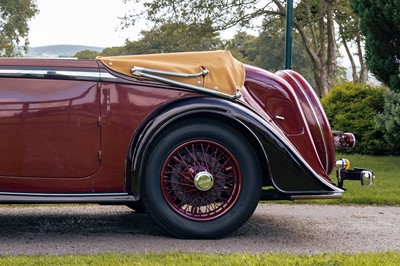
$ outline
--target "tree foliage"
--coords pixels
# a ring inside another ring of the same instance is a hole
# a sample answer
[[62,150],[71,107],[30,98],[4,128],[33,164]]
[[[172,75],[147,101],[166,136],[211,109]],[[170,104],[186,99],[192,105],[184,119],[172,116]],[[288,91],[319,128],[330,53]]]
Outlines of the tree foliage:
[[367,63],[372,73],[381,81],[393,90],[400,91],[400,79],[399,75],[400,57],[400,1],[392,0],[351,0],[352,6],[361,19],[361,29],[366,38],[366,53]]
[[[233,37],[225,42],[226,48],[229,49],[233,56],[240,61],[247,64],[255,65],[255,62],[257,59],[260,51],[258,49],[259,37],[249,34],[243,31],[238,31]],[[268,67],[264,66],[264,69],[268,69]]]
[[385,96],[384,111],[376,116],[376,120],[378,127],[378,129],[385,133],[384,137],[399,153],[400,151],[400,93],[395,92],[390,90]]
[[20,55],[19,47],[22,47],[22,50],[26,52],[29,44],[28,37],[29,30],[28,21],[35,16],[38,12],[37,6],[35,0],[0,0],[0,56],[5,56],[9,57],[13,56]]
[[246,26],[250,24],[254,18],[265,15],[265,12],[269,12],[273,5],[271,1],[249,0],[236,0],[224,1],[206,0],[198,1],[184,0],[180,1],[172,0],[123,0],[124,3],[133,2],[133,8],[127,13],[123,19],[123,26],[128,27],[140,20],[144,18],[157,24],[162,24],[173,21],[174,22],[189,24],[209,21],[212,22],[216,30],[222,30],[237,25]]
[[[346,53],[351,65],[352,73],[352,78],[354,83],[365,83],[368,79],[368,69],[364,59],[364,49],[363,45],[364,41],[364,38],[361,33],[360,28],[360,19],[353,11],[350,6],[350,0],[338,0],[338,7],[335,13],[335,20],[338,26],[339,36],[339,40],[345,49]],[[355,61],[355,57],[358,57],[359,72],[357,69],[357,65]]]
[[[284,57],[285,51],[281,48],[285,46],[286,39],[285,41],[286,34],[285,30],[281,27],[283,24],[282,20],[277,20],[273,21],[264,21],[261,32],[260,32],[257,45],[258,49],[258,54],[254,64],[259,67],[267,69],[274,72],[283,68],[284,64]],[[293,38],[292,53],[292,65],[294,69],[305,77],[315,88],[316,84],[313,75],[313,64],[308,54],[299,34],[294,31],[292,38]]]
[[156,53],[175,52],[190,51],[213,50],[220,48],[222,44],[219,34],[212,26],[211,23],[206,21],[207,22],[199,23],[170,22],[156,26],[150,30],[141,32],[142,38],[137,42],[132,42],[126,44],[126,53]]
[[[221,30],[236,26],[250,27],[257,21],[266,21],[270,22],[279,21],[283,30],[284,26],[284,20],[286,13],[286,0],[272,0],[268,1],[254,0],[232,0],[226,1],[204,0],[200,1],[184,0],[180,1],[168,0],[123,0],[125,3],[130,2],[135,4],[135,8],[128,13],[123,19],[124,26],[127,27],[137,22],[137,20],[145,18],[157,24],[173,21],[187,23],[195,23],[212,22],[212,27],[216,30]],[[293,23],[303,43],[303,47],[306,52],[311,64],[317,92],[321,96],[325,95],[334,82],[337,73],[336,54],[337,49],[336,45],[335,24],[336,11],[341,5],[337,2],[346,2],[349,0],[301,0],[296,2],[295,14]],[[282,52],[285,46],[281,46]],[[342,14],[347,12],[343,9]],[[142,4],[142,8],[137,7]]]
[[[123,55],[127,55],[127,53],[125,51],[125,46],[117,46],[113,47],[108,47],[104,49],[103,50],[100,54],[102,56],[112,56]],[[126,44],[130,43],[128,42],[130,41],[126,41]]]
[[385,139],[397,148],[400,147],[400,78],[399,74],[400,60],[400,1],[394,0],[351,0],[352,7],[359,16],[361,20],[361,29],[366,38],[366,57],[368,66],[371,71],[378,79],[391,88],[392,92],[388,93],[385,98],[384,111],[376,119],[378,128],[384,132]]
[[[226,47],[231,51],[235,58],[245,63],[253,65],[274,72],[283,68],[284,62],[284,51],[282,48],[285,44],[285,32],[281,29],[279,21],[271,22],[265,21],[265,22],[258,36],[250,35],[243,31],[237,32],[233,38],[226,41]],[[304,76],[314,87],[316,82],[313,82],[312,64],[298,35],[294,33],[293,38],[293,68]]]
[[147,54],[175,52],[192,51],[199,51],[221,49],[223,45],[218,32],[211,26],[211,23],[194,23],[188,24],[180,22],[169,22],[164,24],[154,26],[153,29],[141,31],[141,38],[136,41],[129,41],[128,39],[123,47],[112,47],[104,49],[101,54],[105,56],[139,54]]
[[83,50],[78,52],[73,56],[79,59],[94,59],[102,53],[96,51],[90,50]]
[[353,149],[345,149],[346,152],[381,155],[393,152],[393,147],[384,140],[383,136],[383,132],[377,129],[375,125],[375,118],[378,113],[382,112],[384,107],[383,100],[386,90],[380,87],[375,87],[368,85],[349,83],[346,83],[332,87],[327,96],[322,99],[322,104],[333,129],[354,133],[356,138],[356,147]]

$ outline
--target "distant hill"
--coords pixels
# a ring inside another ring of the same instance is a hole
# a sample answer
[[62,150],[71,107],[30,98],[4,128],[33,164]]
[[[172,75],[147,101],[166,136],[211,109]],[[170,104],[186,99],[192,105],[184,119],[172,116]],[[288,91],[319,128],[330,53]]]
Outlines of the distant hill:
[[70,57],[74,56],[77,52],[84,50],[91,50],[100,52],[105,48],[92,46],[76,45],[47,45],[49,46],[31,47],[29,48],[28,53],[24,56],[29,57]]

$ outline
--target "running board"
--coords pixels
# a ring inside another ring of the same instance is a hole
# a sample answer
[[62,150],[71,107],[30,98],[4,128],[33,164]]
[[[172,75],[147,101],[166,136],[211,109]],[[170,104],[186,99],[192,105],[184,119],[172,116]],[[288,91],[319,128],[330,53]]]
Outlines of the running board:
[[68,194],[60,193],[28,193],[6,192],[0,192],[0,204],[12,204],[49,203],[88,203],[111,204],[123,204],[136,201],[133,195],[126,193],[72,193]]
[[291,199],[294,200],[307,200],[324,199],[341,199],[342,197],[342,193],[331,193],[333,194],[329,194],[311,195],[313,194],[307,195],[291,195]]
[[285,193],[278,191],[274,189],[270,189],[266,190],[262,190],[261,196],[260,200],[302,200],[323,199],[341,199],[342,197],[342,193],[340,192],[335,192],[323,194],[293,194]]

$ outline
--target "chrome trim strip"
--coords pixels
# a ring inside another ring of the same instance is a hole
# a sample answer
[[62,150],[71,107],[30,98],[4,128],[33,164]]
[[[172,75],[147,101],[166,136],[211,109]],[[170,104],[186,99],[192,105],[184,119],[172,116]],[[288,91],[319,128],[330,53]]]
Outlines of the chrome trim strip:
[[342,197],[342,193],[331,193],[333,194],[311,195],[291,195],[291,199],[294,200],[302,200],[319,199],[341,199]]
[[[329,168],[328,167],[328,162],[329,160],[327,152],[327,147],[326,140],[325,140],[321,124],[317,117],[316,113],[310,99],[307,94],[305,94],[302,90],[302,92],[308,103],[311,108],[312,112],[313,115],[317,123],[322,139],[324,147],[325,153],[325,163],[326,161],[325,169]],[[291,74],[284,70],[279,70],[287,74],[297,85],[300,89],[302,87],[297,80]],[[311,87],[310,84],[309,86]]]
[[46,196],[50,197],[54,197],[58,196],[63,197],[74,197],[78,196],[82,197],[86,197],[111,196],[125,196],[129,195],[129,194],[125,192],[119,193],[34,193],[14,192],[0,192],[0,195],[8,195],[23,196],[42,197]]
[[0,74],[8,74],[12,75],[19,74],[26,74],[39,75],[43,75],[47,74],[48,71],[46,70],[33,70],[15,69],[0,69]]
[[[55,71],[55,75],[73,76],[84,77],[100,78],[99,77],[99,73],[97,70],[96,72],[92,71]],[[47,73],[50,74],[54,74],[52,73]]]
[[100,79],[119,79],[119,78],[107,72],[100,72],[99,77],[100,75]]
[[100,77],[99,72],[98,70],[94,71],[85,71],[66,70],[44,69],[10,69],[6,68],[8,69],[0,69],[0,75],[41,75],[45,76],[47,75],[52,76],[56,76],[58,75],[64,77],[85,78],[94,78],[98,79]]
[[26,202],[27,203],[52,203],[50,202],[59,203],[61,202],[66,203],[94,203],[111,202],[120,203],[134,201],[134,197],[126,193],[31,193],[9,192],[0,192],[0,203]]

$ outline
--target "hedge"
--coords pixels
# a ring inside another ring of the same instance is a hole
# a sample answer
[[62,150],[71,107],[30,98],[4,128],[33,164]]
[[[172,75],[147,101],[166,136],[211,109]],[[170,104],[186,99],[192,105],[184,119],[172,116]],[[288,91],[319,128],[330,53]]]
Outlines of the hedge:
[[375,120],[376,116],[384,110],[384,96],[387,92],[387,88],[362,84],[348,83],[344,83],[334,87],[329,91],[328,95],[321,100],[323,106],[330,122],[332,129],[346,132],[350,132],[354,134],[356,138],[356,147],[352,149],[347,149],[342,152],[377,155],[389,154],[393,153],[393,145],[390,145],[383,137],[383,132],[377,129]]

